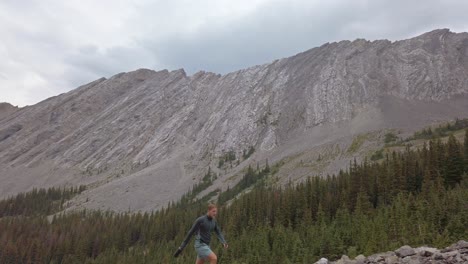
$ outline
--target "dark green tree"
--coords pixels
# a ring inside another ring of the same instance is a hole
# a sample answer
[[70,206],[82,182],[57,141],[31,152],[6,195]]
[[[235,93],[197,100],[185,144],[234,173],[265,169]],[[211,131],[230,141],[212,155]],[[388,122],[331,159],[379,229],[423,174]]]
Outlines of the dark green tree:
[[465,172],[467,172],[468,174],[468,127],[466,130],[465,128],[464,145],[464,152],[465,168]]
[[455,138],[453,134],[450,134],[447,144],[447,148],[445,170],[445,183],[452,187],[461,181],[464,168],[464,164],[463,157],[461,151],[461,147],[458,142]]

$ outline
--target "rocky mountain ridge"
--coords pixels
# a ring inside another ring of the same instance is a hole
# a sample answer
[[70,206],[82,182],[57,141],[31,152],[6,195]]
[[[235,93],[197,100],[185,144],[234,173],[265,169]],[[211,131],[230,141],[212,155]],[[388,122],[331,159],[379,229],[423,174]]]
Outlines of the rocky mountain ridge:
[[[219,176],[214,186],[223,188],[235,180],[237,174],[248,165],[268,159],[275,162],[325,144],[340,142],[342,148],[346,150],[355,134],[389,128],[412,130],[436,121],[468,116],[468,33],[454,33],[442,28],[411,39],[393,42],[385,40],[367,41],[362,39],[325,44],[294,56],[222,75],[202,71],[189,76],[183,70],[169,71],[140,70],[118,74],[108,79],[102,78],[71,91],[10,113],[0,118],[0,196],[4,197],[39,186],[88,184],[90,188],[76,201],[80,206],[121,210],[150,210],[163,206],[169,201],[177,199],[202,177],[210,165]],[[216,169],[219,157],[231,151],[235,153],[240,165],[232,167]],[[256,152],[247,160],[240,160],[243,151],[255,146]],[[348,163],[350,157],[344,156],[332,169]]]

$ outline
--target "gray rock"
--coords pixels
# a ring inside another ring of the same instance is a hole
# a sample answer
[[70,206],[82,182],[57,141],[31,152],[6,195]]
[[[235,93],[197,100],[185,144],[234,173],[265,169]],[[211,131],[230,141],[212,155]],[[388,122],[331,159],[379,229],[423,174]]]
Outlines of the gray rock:
[[383,262],[385,261],[385,257],[383,256],[377,256],[379,257],[375,258],[374,262],[378,263]]
[[456,243],[455,243],[448,247],[440,251],[444,253],[444,252],[455,251],[453,250],[468,248],[468,242],[464,241],[465,240],[461,240]]
[[456,251],[452,251],[446,252],[441,254],[444,261],[448,263],[459,263],[458,259],[459,260],[461,260],[460,254],[459,252],[455,250]]
[[420,247],[415,249],[416,253],[424,257],[429,257],[433,255],[437,252],[439,252],[440,251],[435,248],[425,247]]
[[447,252],[440,254],[444,257],[442,258],[448,259],[446,258],[452,257],[460,254],[459,253],[458,251],[449,251],[451,252]]
[[459,254],[460,255],[455,256],[453,260],[452,261],[456,263],[464,263],[466,264],[466,262],[464,258]]
[[356,262],[355,260],[351,260],[348,256],[344,255],[342,255],[342,256],[338,261],[337,259],[336,264],[355,264]]
[[395,256],[390,256],[386,258],[385,259],[385,263],[388,264],[392,264],[399,263],[400,259],[399,260],[398,256],[394,255]]
[[461,249],[468,248],[468,242],[463,240],[458,241],[455,245],[456,250],[457,249]]
[[367,257],[367,261],[370,263],[373,263],[384,262],[386,257],[391,256],[386,254],[381,253],[379,254],[375,254]]
[[366,257],[364,255],[360,254],[361,255],[356,256],[355,260],[356,262],[356,264],[364,264],[366,260]]
[[316,262],[314,263],[317,264],[328,264],[329,263],[328,259],[324,258],[322,258]]
[[423,263],[422,259],[419,257],[415,255],[411,256],[407,256],[401,259],[402,264],[403,263],[410,264],[416,264]]
[[407,256],[411,256],[416,254],[415,250],[409,246],[405,245],[395,251],[396,255],[401,258],[403,258]]
[[437,260],[443,260],[444,259],[444,255],[443,257],[442,253],[435,253],[433,256],[434,259]]
[[460,258],[462,263],[468,263],[468,255],[466,255],[460,254]]

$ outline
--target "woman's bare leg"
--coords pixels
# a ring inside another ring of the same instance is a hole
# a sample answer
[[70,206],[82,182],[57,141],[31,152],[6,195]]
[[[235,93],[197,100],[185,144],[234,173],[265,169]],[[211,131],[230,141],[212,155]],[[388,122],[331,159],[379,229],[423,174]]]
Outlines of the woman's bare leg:
[[204,260],[197,257],[196,264],[204,264]]
[[217,262],[217,256],[212,252],[208,257],[207,259],[209,260],[210,264],[216,264]]

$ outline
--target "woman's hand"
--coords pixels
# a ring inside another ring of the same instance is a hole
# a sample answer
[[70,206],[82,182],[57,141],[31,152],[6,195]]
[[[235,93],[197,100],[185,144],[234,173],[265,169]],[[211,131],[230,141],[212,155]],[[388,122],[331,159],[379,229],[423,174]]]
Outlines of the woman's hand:
[[176,251],[173,256],[176,258],[179,256],[182,251],[182,249],[180,246]]

